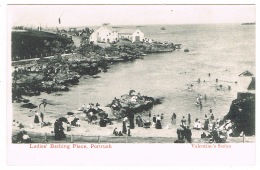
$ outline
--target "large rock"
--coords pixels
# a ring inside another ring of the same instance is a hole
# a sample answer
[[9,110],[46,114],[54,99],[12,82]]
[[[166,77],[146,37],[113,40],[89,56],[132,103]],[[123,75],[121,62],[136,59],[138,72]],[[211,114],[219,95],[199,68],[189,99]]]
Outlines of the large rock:
[[116,117],[121,118],[127,116],[130,112],[133,113],[139,113],[143,111],[151,109],[153,106],[154,105],[159,104],[161,103],[160,99],[155,99],[151,97],[146,96],[142,96],[139,94],[124,94],[126,95],[122,95],[120,99],[116,99],[116,97],[109,106],[113,109],[115,116],[118,116]]
[[224,118],[225,120],[229,119],[233,122],[235,127],[234,131],[234,135],[237,136],[243,131],[245,135],[252,136],[250,135],[255,135],[255,96],[250,96],[252,97],[248,97],[241,99],[237,99],[233,101],[230,107],[230,109],[228,113]]

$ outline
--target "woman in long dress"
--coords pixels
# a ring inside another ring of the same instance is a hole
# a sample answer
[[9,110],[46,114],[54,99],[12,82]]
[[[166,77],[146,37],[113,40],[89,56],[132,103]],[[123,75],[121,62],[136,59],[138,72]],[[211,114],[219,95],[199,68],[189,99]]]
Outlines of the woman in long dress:
[[156,121],[156,129],[162,129],[161,120],[160,114],[159,116],[158,114]]
[[191,116],[192,115],[188,114],[188,125],[192,124],[191,123]]
[[39,115],[37,111],[35,111],[35,114],[34,123],[40,123],[39,119]]
[[156,116],[154,114],[153,118],[153,122],[156,123]]
[[176,113],[173,113],[172,118],[172,122],[175,126],[176,122],[176,116],[177,118]]
[[123,122],[123,128],[122,133],[126,134],[127,132],[125,119]]

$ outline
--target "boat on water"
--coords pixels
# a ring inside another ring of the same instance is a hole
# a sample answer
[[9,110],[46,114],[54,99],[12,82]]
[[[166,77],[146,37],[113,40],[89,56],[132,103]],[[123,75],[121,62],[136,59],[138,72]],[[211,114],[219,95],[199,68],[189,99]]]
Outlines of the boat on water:
[[166,30],[166,28],[165,27],[161,27],[161,30]]
[[183,44],[174,44],[176,50],[177,49],[181,49],[181,45]]
[[243,23],[240,25],[255,25],[255,22],[251,23]]

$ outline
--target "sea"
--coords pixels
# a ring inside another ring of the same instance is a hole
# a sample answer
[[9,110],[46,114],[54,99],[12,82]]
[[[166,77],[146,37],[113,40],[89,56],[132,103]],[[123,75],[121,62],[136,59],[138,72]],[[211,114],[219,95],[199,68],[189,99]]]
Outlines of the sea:
[[[123,63],[117,63],[112,65],[108,72],[99,74],[100,78],[94,78],[87,76],[82,76],[78,85],[72,86],[69,92],[60,92],[49,94],[43,93],[39,96],[28,97],[39,102],[43,99],[48,99],[52,104],[46,106],[46,110],[51,114],[65,114],[69,111],[75,111],[84,104],[93,103],[98,103],[104,106],[111,103],[115,97],[120,98],[121,95],[128,94],[130,90],[134,90],[142,95],[150,96],[156,98],[163,98],[162,103],[153,107],[151,111],[152,115],[164,114],[164,122],[170,122],[172,114],[175,112],[177,116],[177,121],[190,113],[192,122],[197,118],[203,120],[205,115],[209,115],[209,109],[212,108],[215,118],[222,118],[228,113],[231,103],[237,96],[237,92],[241,91],[241,77],[238,76],[243,72],[248,70],[255,75],[256,71],[255,54],[256,45],[255,32],[255,25],[227,24],[196,24],[192,25],[161,25],[127,26],[131,28],[138,28],[144,32],[145,37],[162,42],[171,42],[175,44],[182,44],[181,49],[172,52],[148,54],[144,59],[140,59]],[[198,95],[203,96],[202,107],[198,106],[196,102]],[[189,52],[184,52],[184,49],[189,49]],[[165,30],[160,29],[165,26]],[[200,84],[197,80],[200,79]],[[206,94],[206,99],[203,98]]]

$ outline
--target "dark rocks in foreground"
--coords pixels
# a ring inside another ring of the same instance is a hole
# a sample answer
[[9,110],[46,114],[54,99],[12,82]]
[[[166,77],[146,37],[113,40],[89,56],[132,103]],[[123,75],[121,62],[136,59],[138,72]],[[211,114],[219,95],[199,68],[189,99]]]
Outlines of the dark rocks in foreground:
[[245,135],[250,136],[255,135],[255,96],[254,94],[250,96],[244,98],[238,99],[233,100],[232,105],[231,103],[230,109],[228,113],[224,118],[225,120],[230,119],[234,124],[235,129],[234,130],[234,136],[239,136],[241,133],[242,131]]

